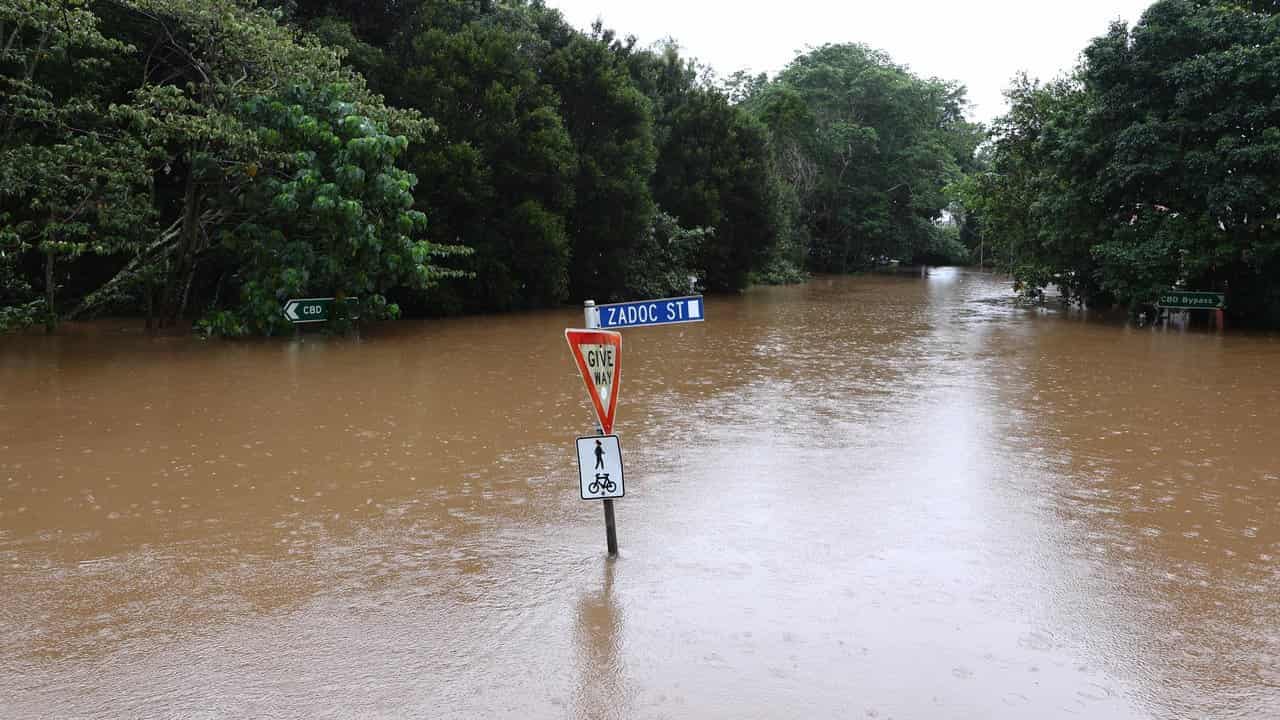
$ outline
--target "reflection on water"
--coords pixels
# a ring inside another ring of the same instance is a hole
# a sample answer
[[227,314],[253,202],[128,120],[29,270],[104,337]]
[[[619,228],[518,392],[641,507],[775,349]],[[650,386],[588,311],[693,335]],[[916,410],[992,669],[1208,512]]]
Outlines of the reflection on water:
[[573,669],[578,681],[574,715],[580,718],[627,718],[631,713],[626,712],[625,666],[620,647],[620,638],[622,633],[621,612],[618,601],[613,594],[614,574],[618,559],[610,558],[602,562],[602,581],[599,590],[584,592],[577,609],[575,644],[580,655]]
[[89,324],[56,336],[0,339],[0,717],[673,717],[1256,718],[1280,716],[1280,342],[1273,336],[1124,328],[1081,312],[1017,307],[998,278],[937,268],[924,275],[829,279],[709,301],[707,323],[629,331],[617,429],[628,457],[628,496],[616,505],[622,557],[606,560],[599,504],[577,499],[573,438],[592,431],[591,415],[561,337],[580,310],[388,325],[352,341],[211,343]]

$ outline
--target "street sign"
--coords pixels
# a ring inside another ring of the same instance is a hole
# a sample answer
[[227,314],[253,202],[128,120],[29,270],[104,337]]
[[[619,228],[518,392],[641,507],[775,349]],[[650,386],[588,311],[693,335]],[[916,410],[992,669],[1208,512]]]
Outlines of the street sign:
[[581,498],[585,500],[599,500],[624,497],[623,470],[619,438],[615,435],[583,437],[577,439],[577,452],[580,471],[580,482]]
[[585,383],[603,433],[609,435],[612,431],[620,386],[620,357],[621,337],[619,333],[599,330],[565,329],[565,337]]
[[[289,299],[283,309],[284,317],[292,323],[297,324],[320,322],[327,322],[331,317],[331,311],[335,298],[323,298]],[[348,304],[354,304],[359,301],[354,298],[347,298]]]
[[595,307],[600,328],[614,328],[661,325],[695,322],[702,322],[704,318],[704,301],[702,296],[689,296],[684,297],[601,305]]
[[1172,309],[1208,309],[1212,310],[1225,309],[1225,297],[1224,293],[1172,290],[1162,293],[1159,298],[1158,307]]

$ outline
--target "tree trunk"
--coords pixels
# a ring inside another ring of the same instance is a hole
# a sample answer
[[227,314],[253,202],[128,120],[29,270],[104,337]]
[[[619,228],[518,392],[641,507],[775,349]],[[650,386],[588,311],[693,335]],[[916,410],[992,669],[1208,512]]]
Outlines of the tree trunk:
[[154,326],[154,284],[152,280],[148,279],[145,284],[144,292],[146,305],[146,330],[151,331]]
[[195,274],[195,267],[193,261],[183,284],[183,290],[178,310],[177,317],[185,316],[191,287],[193,283]]
[[56,287],[54,279],[55,252],[50,248],[45,250],[45,283],[46,317],[45,324],[47,333],[52,333],[56,327],[57,321],[55,302]]
[[199,228],[199,197],[193,168],[189,167],[184,198],[182,225],[177,248],[165,290],[165,298],[162,308],[160,322],[172,325],[184,310],[187,285],[194,272],[194,256]]

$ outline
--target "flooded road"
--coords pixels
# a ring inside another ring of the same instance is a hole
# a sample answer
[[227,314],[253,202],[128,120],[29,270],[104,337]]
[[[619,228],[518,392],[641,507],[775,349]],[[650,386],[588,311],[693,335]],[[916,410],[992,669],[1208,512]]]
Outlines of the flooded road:
[[627,496],[616,504],[621,557],[607,561],[600,504],[579,500],[573,442],[594,424],[561,331],[582,322],[578,310],[400,324],[370,330],[362,339],[223,343],[99,330],[0,341],[0,718],[1161,718],[1280,718],[1280,341],[1277,337],[1143,330],[1009,304],[1007,282],[945,268],[921,277],[820,278],[802,287],[756,289],[739,298],[710,298],[705,324],[625,331],[617,427],[627,459]]

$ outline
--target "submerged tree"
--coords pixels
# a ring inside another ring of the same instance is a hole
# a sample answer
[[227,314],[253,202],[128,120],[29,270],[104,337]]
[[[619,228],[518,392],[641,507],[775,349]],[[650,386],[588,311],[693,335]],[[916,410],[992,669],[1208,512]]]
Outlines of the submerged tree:
[[1153,302],[1160,292],[1174,286],[1227,291],[1230,311],[1244,321],[1280,324],[1280,287],[1272,280],[1280,270],[1280,164],[1280,110],[1274,102],[1280,91],[1280,16],[1274,3],[1163,0],[1152,5],[1132,29],[1118,23],[1086,48],[1081,66],[1072,77],[1044,86],[1022,80],[1011,92],[1012,110],[997,123],[991,171],[968,184],[967,201],[980,212],[985,232],[995,246],[1009,248],[1011,269],[1033,291],[1054,283],[1082,301],[1100,305],[1115,301],[1134,307]]
[[935,223],[947,203],[943,188],[958,177],[963,165],[970,162],[982,130],[964,121],[964,88],[940,81],[920,79],[882,53],[860,45],[826,45],[798,57],[767,87],[750,87],[745,102],[770,129],[776,167],[790,187],[799,205],[797,220],[809,235],[808,262],[814,270],[843,272],[863,267],[881,255],[906,259],[931,246],[937,230]]
[[466,4],[424,3],[416,16],[412,31],[406,32],[392,52],[403,73],[388,91],[396,101],[431,114],[442,131],[409,155],[409,164],[425,181],[418,200],[433,211],[433,237],[440,242],[462,242],[476,251],[466,266],[476,278],[457,290],[466,308],[501,309],[546,306],[567,299],[571,245],[567,220],[575,198],[573,178],[576,155],[558,108],[558,99],[548,80],[539,71],[541,42],[526,13],[519,8],[493,8],[486,13]]
[[[34,0],[10,0],[2,6],[4,53],[0,60],[0,78],[7,90],[1,110],[5,131],[0,147],[4,160],[3,260],[11,267],[36,252],[45,256],[45,305],[71,318],[112,307],[142,305],[163,324],[227,300],[218,293],[225,279],[266,272],[263,248],[218,243],[261,209],[251,202],[262,179],[325,159],[337,138],[309,133],[311,125],[331,121],[339,105],[395,139],[396,153],[412,138],[421,139],[431,127],[416,114],[387,107],[342,63],[340,53],[277,23],[269,13],[232,0],[111,0],[90,4]],[[310,88],[322,95],[328,116],[293,109],[297,88]],[[67,264],[74,273],[65,279],[53,270],[58,259],[72,260],[90,252],[100,257],[100,262]],[[343,282],[370,286],[357,275],[370,271],[339,253],[337,263],[351,273]],[[282,121],[257,112],[274,101],[291,108]],[[64,293],[80,302],[65,312],[53,305],[63,278]],[[249,306],[233,309],[239,316],[259,318],[261,308],[245,295]],[[375,223],[389,238],[395,220]],[[382,267],[378,278],[403,269]],[[250,323],[253,330],[269,329],[268,323]],[[433,267],[422,260],[424,272],[433,278]]]
[[[0,278],[5,280],[0,298],[8,308],[0,317],[0,328],[42,320],[52,329],[59,317],[58,295],[71,263],[82,257],[125,255],[136,252],[152,215],[149,194],[148,152],[130,115],[109,104],[107,70],[136,50],[125,42],[103,34],[98,16],[81,6],[31,0],[0,3],[0,200]],[[18,264],[32,252],[42,258],[42,304],[32,297],[32,284],[18,271]]]
[[433,258],[464,253],[458,246],[433,244],[421,236],[427,222],[426,214],[412,209],[416,177],[394,164],[409,145],[407,137],[389,135],[386,126],[360,113],[355,105],[343,100],[347,90],[340,86],[317,88],[298,86],[276,98],[251,98],[243,112],[256,128],[262,148],[276,159],[269,167],[250,169],[250,180],[238,199],[238,214],[244,220],[222,232],[221,247],[229,256],[233,284],[239,287],[240,303],[207,319],[205,327],[220,334],[269,333],[288,327],[279,310],[282,299],[317,293],[334,295],[339,309],[354,309],[363,320],[398,316],[398,308],[386,301],[386,291],[399,287],[425,289],[442,278],[461,274],[431,265]]
[[652,110],[649,100],[633,83],[614,36],[597,26],[595,35],[563,34],[552,39],[552,48],[545,60],[544,75],[560,97],[561,111],[577,156],[574,187],[576,203],[567,224],[573,244],[570,277],[571,292],[577,297],[615,300],[626,283],[628,263],[650,228],[656,210],[649,187],[655,161]]
[[743,109],[730,104],[725,91],[704,81],[695,62],[681,58],[674,43],[668,42],[651,51],[630,52],[629,61],[633,78],[650,99],[655,115],[656,164],[651,183],[653,197],[658,207],[686,227],[708,229],[693,260],[705,287],[712,291],[733,291],[745,287],[752,271],[760,269],[777,248],[782,230],[779,200],[771,178],[766,128]]

